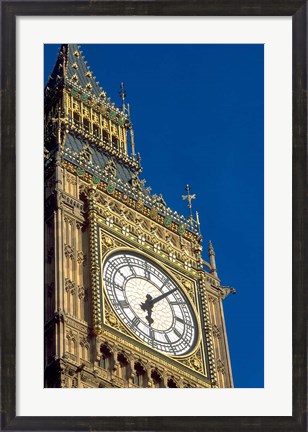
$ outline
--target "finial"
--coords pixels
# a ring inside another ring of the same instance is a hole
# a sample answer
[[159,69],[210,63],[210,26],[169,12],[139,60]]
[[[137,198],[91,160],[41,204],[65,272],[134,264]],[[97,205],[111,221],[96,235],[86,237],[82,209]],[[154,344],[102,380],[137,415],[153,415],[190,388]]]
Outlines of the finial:
[[199,215],[197,211],[196,212],[196,222],[198,226],[199,228],[200,226]]
[[211,240],[209,240],[208,245],[208,253],[210,261],[211,269],[211,273],[212,273],[214,277],[218,277],[217,273],[215,257],[215,253],[214,250]]
[[187,184],[185,188],[186,192],[187,190],[187,195],[182,195],[182,199],[185,200],[187,199],[188,203],[188,207],[190,211],[190,219],[193,219],[192,212],[192,199],[195,199],[197,195],[193,194],[191,196],[190,192],[191,188],[190,189],[190,185]]
[[202,241],[202,237],[200,228],[200,224],[199,215],[197,211],[196,212],[196,221],[198,233],[199,234],[198,241],[200,242]]
[[123,82],[121,82],[120,87],[121,91],[120,89],[119,94],[122,100],[122,110],[125,114],[126,107],[125,104],[126,92],[125,87]]
[[[122,98],[123,102],[122,110],[123,108],[124,115],[126,110],[127,113],[128,121],[126,124],[128,130],[129,130],[130,136],[130,140],[132,155],[134,159],[136,155],[135,150],[135,144],[134,133],[130,119],[130,106],[128,103],[125,107],[123,96]],[[126,94],[123,83],[121,83],[121,87],[125,93],[124,99],[126,95]],[[123,84],[123,88],[122,86]]]
[[134,132],[132,128],[130,128],[131,143],[132,155],[134,158],[135,156],[135,145],[134,136]]

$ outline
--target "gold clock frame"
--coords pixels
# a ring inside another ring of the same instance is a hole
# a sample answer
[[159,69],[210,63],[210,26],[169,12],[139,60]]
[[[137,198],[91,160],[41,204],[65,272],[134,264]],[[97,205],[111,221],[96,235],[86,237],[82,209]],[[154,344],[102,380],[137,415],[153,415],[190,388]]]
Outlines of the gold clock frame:
[[[175,278],[174,274],[156,259],[151,257],[138,249],[131,248],[127,247],[118,247],[108,252],[103,256],[101,267],[102,269],[101,273],[102,293],[102,310],[104,310],[105,302],[108,302],[109,307],[111,307],[113,311],[116,315],[118,319],[120,319],[114,307],[109,300],[105,293],[105,289],[104,282],[102,276],[102,272],[105,264],[109,257],[114,254],[117,253],[133,252],[134,253],[142,256],[150,261],[152,260],[157,266],[163,269],[163,270],[180,288],[191,308],[194,314],[194,317],[197,324],[197,337],[193,347],[187,354],[174,356],[157,350],[134,334],[124,323],[122,323],[126,328],[128,332],[132,338],[147,346],[148,348],[158,352],[162,355],[169,357],[175,360],[179,358],[179,360],[188,358],[192,356],[200,347],[200,343],[202,338],[201,329],[201,325],[199,317],[199,312],[185,291],[185,288],[179,280]],[[109,325],[106,321],[104,315],[103,319],[104,325]],[[196,300],[198,295],[195,295]],[[194,284],[194,290],[196,287]]]

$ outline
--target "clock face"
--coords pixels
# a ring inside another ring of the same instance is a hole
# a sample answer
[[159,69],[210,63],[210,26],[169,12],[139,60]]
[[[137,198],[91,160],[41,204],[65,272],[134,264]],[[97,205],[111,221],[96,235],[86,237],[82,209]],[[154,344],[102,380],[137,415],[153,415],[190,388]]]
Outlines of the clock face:
[[180,288],[164,270],[150,260],[136,253],[128,252],[118,252],[108,257],[104,264],[103,275],[105,293],[122,322],[137,336],[143,341],[162,353],[177,356],[183,355],[191,351],[197,340],[197,322],[191,306]]

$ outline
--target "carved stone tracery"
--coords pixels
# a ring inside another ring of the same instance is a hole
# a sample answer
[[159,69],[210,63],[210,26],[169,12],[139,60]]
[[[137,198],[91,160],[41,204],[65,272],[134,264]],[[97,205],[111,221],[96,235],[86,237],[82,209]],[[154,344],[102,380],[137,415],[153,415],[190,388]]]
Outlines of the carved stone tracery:
[[67,259],[68,258],[72,260],[76,259],[75,258],[75,252],[74,247],[70,246],[72,245],[65,244],[64,247],[64,253]]
[[65,288],[66,292],[70,293],[70,294],[74,295],[76,291],[76,286],[75,282],[71,281],[70,279],[66,278],[65,281]]
[[84,265],[85,267],[86,263],[86,254],[82,251],[78,251],[77,254],[77,261],[78,263]]

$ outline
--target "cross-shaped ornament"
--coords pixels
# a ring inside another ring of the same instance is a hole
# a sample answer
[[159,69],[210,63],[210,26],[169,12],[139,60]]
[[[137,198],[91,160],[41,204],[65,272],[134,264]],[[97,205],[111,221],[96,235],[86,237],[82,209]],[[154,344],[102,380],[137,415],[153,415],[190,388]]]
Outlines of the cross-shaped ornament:
[[191,188],[190,189],[190,185],[187,184],[185,188],[186,192],[187,190],[187,195],[182,195],[182,199],[185,200],[187,199],[188,203],[188,207],[190,211],[190,218],[193,219],[192,210],[192,199],[195,199],[197,195],[193,194],[191,196],[190,192]]

